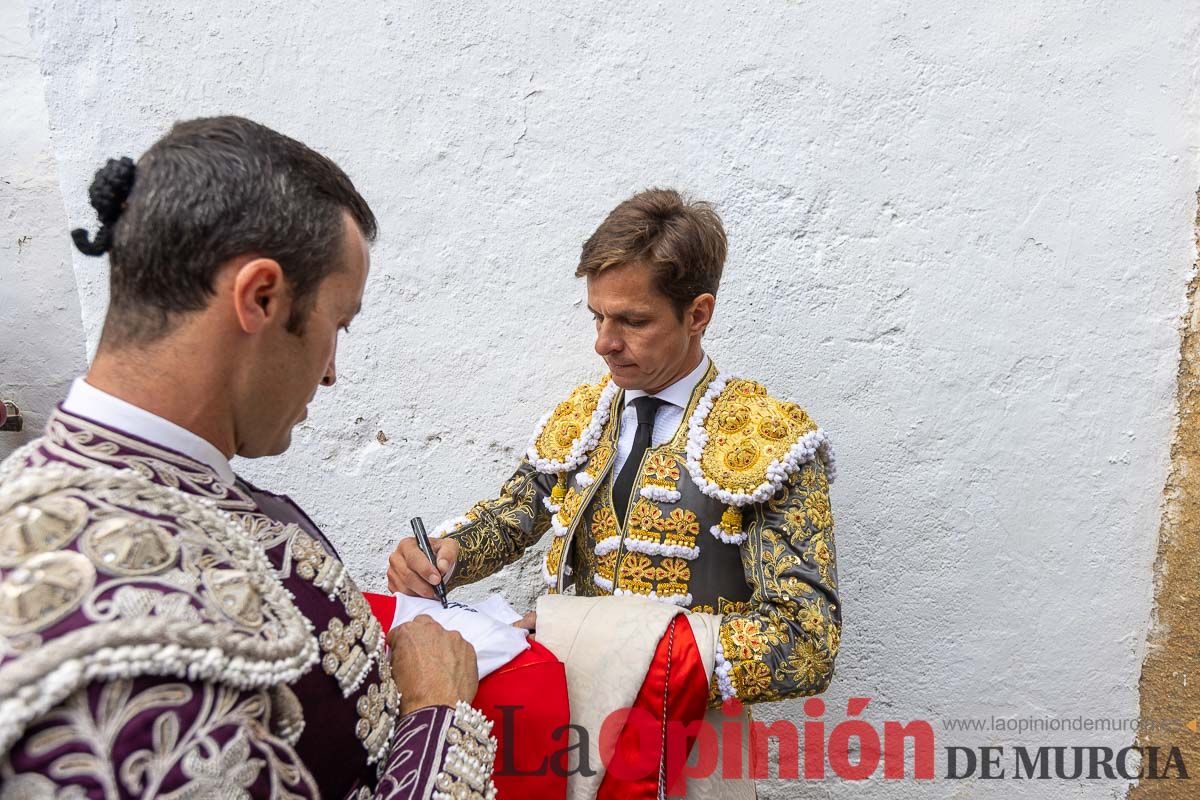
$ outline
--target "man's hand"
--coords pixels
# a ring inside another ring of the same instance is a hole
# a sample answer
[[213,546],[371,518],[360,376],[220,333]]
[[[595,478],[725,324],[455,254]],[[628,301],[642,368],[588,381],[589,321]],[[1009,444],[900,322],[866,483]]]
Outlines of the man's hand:
[[391,651],[391,666],[394,679],[401,696],[401,714],[407,714],[418,709],[433,705],[454,706],[460,700],[472,702],[478,687],[478,666],[475,649],[456,631],[448,631],[427,615],[420,615],[410,621],[402,624],[390,631],[387,638]]
[[431,539],[430,543],[437,561],[436,569],[424,555],[414,538],[406,537],[401,540],[389,558],[388,575],[388,587],[391,592],[434,599],[435,595],[433,588],[440,580],[450,580],[460,552],[460,545],[456,540],[445,538]]

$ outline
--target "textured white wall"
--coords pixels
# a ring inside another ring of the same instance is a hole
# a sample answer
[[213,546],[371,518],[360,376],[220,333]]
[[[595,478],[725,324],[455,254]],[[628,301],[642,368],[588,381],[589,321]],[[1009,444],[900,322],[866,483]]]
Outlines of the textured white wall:
[[83,338],[78,297],[72,274],[64,210],[57,177],[43,84],[36,51],[30,39],[24,0],[0,2],[0,398],[16,401],[26,419],[23,432],[0,432],[0,458],[41,432],[49,413],[84,366]]
[[[1171,422],[1179,320],[1193,250],[1190,231],[1198,172],[1197,52],[1200,12],[1192,1],[963,4],[748,2],[736,8],[648,2],[290,4],[212,0],[197,12],[145,2],[33,0],[32,28],[39,43],[68,214],[73,225],[92,222],[84,193],[92,172],[106,157],[139,153],[177,117],[240,112],[301,138],[341,162],[373,204],[383,224],[363,315],[344,342],[338,387],[322,394],[286,458],[238,465],[251,478],[294,495],[328,531],[365,587],[381,588],[385,556],[413,513],[433,522],[494,491],[514,464],[536,418],[574,384],[600,374],[574,265],[581,242],[616,201],[647,185],[676,185],[719,204],[732,246],[709,350],[722,367],[750,374],[804,405],[836,437],[841,477],[834,494],[846,627],[830,708],[868,695],[872,720],[1006,715],[1136,716],[1138,674],[1152,599],[1151,567]],[[993,782],[902,784],[878,780],[865,785],[764,786],[765,797],[1112,797],[1120,785]],[[94,343],[105,299],[101,265],[75,257],[86,331]],[[526,603],[539,585],[533,560],[489,584]],[[950,735],[939,730],[939,745],[1010,743],[1008,734]],[[802,716],[799,704],[762,708],[763,716]],[[1022,736],[1026,744],[1084,742],[1084,738]],[[1098,739],[1118,747],[1132,736]]]

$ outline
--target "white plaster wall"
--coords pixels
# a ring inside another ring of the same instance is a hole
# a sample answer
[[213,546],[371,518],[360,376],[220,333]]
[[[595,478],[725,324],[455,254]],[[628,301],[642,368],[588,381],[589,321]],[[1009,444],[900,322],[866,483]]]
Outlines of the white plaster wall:
[[[1180,312],[1193,251],[1191,231],[1198,174],[1197,49],[1200,9],[1185,0],[1151,3],[933,2],[681,4],[648,2],[306,4],[212,0],[197,10],[145,2],[33,0],[33,15],[70,223],[91,223],[84,190],[105,157],[139,153],[176,118],[222,112],[243,113],[303,139],[341,162],[373,204],[383,223],[364,312],[343,344],[338,387],[323,394],[286,458],[238,465],[247,476],[294,495],[326,529],[366,588],[382,588],[385,556],[413,513],[434,522],[493,492],[511,469],[537,417],[576,383],[599,375],[580,284],[571,277],[580,244],[613,204],[646,185],[675,185],[717,202],[730,232],[730,259],[708,348],[721,366],[752,375],[804,405],[836,437],[841,477],[834,494],[846,627],[830,708],[852,695],[871,697],[870,719],[934,719],[939,746],[1013,743],[1009,734],[946,734],[939,717],[1137,715],[1137,681],[1152,597],[1151,566],[1170,434]],[[1109,782],[875,782],[763,786],[763,797],[1113,797],[1125,788]],[[105,299],[101,265],[75,256],[86,333],[94,344]],[[533,560],[487,584],[525,603],[538,586]],[[1077,736],[1020,736],[1024,744],[1084,744]],[[762,717],[803,717],[798,703],[761,708]],[[1118,748],[1133,735],[1091,739]]]
[[0,458],[41,432],[47,417],[72,380],[84,367],[83,336],[78,297],[72,276],[66,222],[51,143],[44,89],[36,51],[30,39],[24,0],[0,2],[0,400],[11,400],[19,406],[26,421],[22,432],[0,432]]

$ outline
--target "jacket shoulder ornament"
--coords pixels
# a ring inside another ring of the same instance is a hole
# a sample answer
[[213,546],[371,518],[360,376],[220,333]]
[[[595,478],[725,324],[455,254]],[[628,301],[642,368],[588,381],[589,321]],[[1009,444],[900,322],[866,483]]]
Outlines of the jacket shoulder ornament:
[[261,549],[238,520],[209,501],[153,482],[134,471],[98,467],[81,469],[58,464],[10,470],[0,488],[0,754],[6,753],[28,725],[89,682],[146,676],[166,676],[215,682],[239,689],[273,687],[293,682],[318,661],[319,651],[311,622],[300,612]]
[[798,405],[771,397],[762,385],[754,381],[734,376],[718,375],[709,386],[689,420],[686,461],[689,474],[700,491],[728,506],[720,523],[709,532],[726,543],[739,544],[747,537],[742,528],[742,507],[763,502],[775,495],[787,479],[809,461],[819,457],[831,484],[835,477],[834,455],[828,436]]
[[602,432],[609,419],[612,402],[620,388],[606,375],[599,383],[579,385],[568,397],[540,420],[526,452],[526,458],[539,473],[559,476],[547,506],[551,513],[557,512],[566,492],[567,474],[587,461],[588,456],[599,444]]

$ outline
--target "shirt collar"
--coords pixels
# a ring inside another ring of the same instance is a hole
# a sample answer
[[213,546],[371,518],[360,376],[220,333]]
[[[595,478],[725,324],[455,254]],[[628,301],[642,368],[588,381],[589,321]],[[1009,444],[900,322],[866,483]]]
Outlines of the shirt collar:
[[234,485],[235,476],[228,459],[211,443],[194,433],[172,422],[96,388],[81,377],[76,379],[62,405],[64,411],[139,437],[155,444],[180,453],[209,467],[228,485]]
[[[709,358],[705,355],[698,366],[690,373],[664,389],[652,395],[680,408],[686,409],[694,389],[706,373],[709,363]],[[647,392],[640,390],[627,390],[624,395],[624,405],[639,397],[647,396]]]

